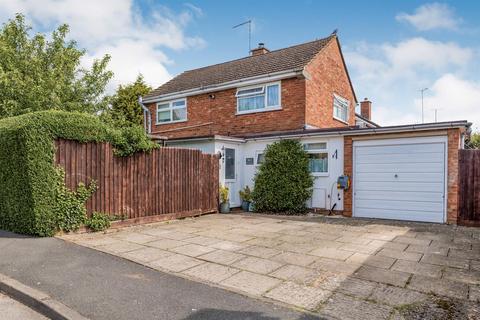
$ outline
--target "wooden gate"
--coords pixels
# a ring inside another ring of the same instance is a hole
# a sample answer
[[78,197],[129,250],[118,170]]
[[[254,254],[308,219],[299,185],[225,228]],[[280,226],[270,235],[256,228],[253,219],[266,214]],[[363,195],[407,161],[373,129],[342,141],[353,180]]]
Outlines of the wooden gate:
[[480,150],[460,150],[459,153],[459,216],[458,224],[474,226],[480,226]]
[[56,140],[56,146],[55,163],[65,169],[65,182],[67,187],[74,190],[80,182],[88,183],[92,180],[96,181],[98,189],[86,203],[88,215],[95,211],[103,212],[112,215],[121,215],[127,219],[134,219],[139,222],[157,221],[166,219],[183,217],[218,211],[218,158],[214,155],[204,154],[197,150],[193,150],[173,148],[162,148],[153,150],[149,153],[140,152],[128,157],[118,157],[113,154],[112,146],[107,143],[80,143],[68,140]]

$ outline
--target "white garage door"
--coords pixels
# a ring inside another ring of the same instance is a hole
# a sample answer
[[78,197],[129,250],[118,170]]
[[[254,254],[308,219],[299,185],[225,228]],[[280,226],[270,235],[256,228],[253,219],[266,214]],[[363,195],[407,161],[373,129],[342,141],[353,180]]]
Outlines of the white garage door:
[[446,137],[426,137],[422,138],[413,138],[378,140],[354,141],[354,173],[353,177],[354,199],[354,216],[363,217],[432,222],[437,222],[441,223],[445,221],[445,172]]

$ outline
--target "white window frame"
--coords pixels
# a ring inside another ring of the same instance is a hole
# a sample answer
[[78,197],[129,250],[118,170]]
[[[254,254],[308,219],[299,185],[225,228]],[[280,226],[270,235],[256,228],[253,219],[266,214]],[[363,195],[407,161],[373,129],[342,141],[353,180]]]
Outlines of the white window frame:
[[[334,94],[333,97],[333,118],[337,120],[346,124],[348,124],[348,120],[350,115],[350,101],[336,94]],[[336,99],[342,106],[342,104],[346,106],[346,119],[342,119],[336,116],[335,114],[336,104]]]
[[[317,177],[324,176],[329,176],[330,166],[329,161],[330,163],[330,158],[328,150],[328,143],[325,141],[321,141],[317,142],[307,142],[303,143],[304,146],[304,150],[309,154],[326,154],[327,156],[327,171],[325,172],[310,172],[313,176]],[[305,146],[311,144],[316,144],[319,143],[324,143],[326,148],[322,149],[305,149]]]
[[[266,83],[264,84],[237,88],[237,91],[235,96],[237,99],[237,115],[253,113],[273,111],[282,109],[281,104],[281,81],[276,82]],[[260,95],[264,95],[264,108],[258,109],[239,111],[239,99],[245,97],[252,97]],[[267,96],[267,87],[274,85],[278,85],[278,104],[274,106],[267,106],[268,97]],[[257,93],[247,94],[242,94],[238,92],[242,91],[256,88],[262,88],[262,90]]]
[[260,150],[257,150],[255,153],[254,163],[255,167],[259,167],[261,164],[262,163],[258,163],[258,156],[262,154],[264,155],[265,152]]
[[[169,101],[167,101],[157,102],[156,107],[156,125],[172,124],[173,123],[186,122],[188,119],[188,112],[187,101],[186,97],[181,99],[177,99]],[[177,120],[173,120],[173,110],[181,109],[185,108],[185,119]],[[170,118],[171,120],[167,122],[159,122],[159,118],[158,116],[159,112],[164,112],[166,111],[170,111]],[[175,107],[172,105],[176,102],[180,101],[184,101],[185,105],[184,107]],[[159,106],[161,105],[165,105],[166,104],[170,105],[168,106],[170,107],[163,109],[159,110]]]

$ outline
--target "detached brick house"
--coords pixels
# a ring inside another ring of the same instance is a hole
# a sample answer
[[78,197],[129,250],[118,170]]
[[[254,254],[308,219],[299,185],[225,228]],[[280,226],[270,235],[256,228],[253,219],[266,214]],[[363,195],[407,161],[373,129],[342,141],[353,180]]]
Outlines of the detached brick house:
[[[230,201],[233,206],[240,206],[238,191],[247,186],[253,187],[254,175],[263,158],[264,149],[268,144],[281,139],[297,139],[302,142],[310,158],[310,168],[315,180],[313,194],[308,204],[312,208],[338,211],[347,216],[455,223],[457,218],[458,150],[463,147],[464,134],[469,130],[470,123],[463,121],[383,127],[371,121],[372,103],[366,99],[359,104],[360,114],[354,113],[358,103],[337,36],[333,34],[326,38],[269,52],[261,43],[248,57],[184,72],[142,98],[146,113],[146,128],[151,135],[165,137],[167,146],[201,149],[205,153],[220,153],[220,182],[230,187]],[[351,186],[348,190],[337,189],[337,178],[345,174],[351,179]]]

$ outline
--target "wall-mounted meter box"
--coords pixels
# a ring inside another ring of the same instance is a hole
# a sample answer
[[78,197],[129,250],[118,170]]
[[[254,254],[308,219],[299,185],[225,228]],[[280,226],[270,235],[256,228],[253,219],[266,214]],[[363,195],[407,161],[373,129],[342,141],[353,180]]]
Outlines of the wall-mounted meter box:
[[339,176],[337,180],[337,189],[339,189],[348,190],[350,186],[350,181],[349,176],[345,175],[341,175],[343,176]]

